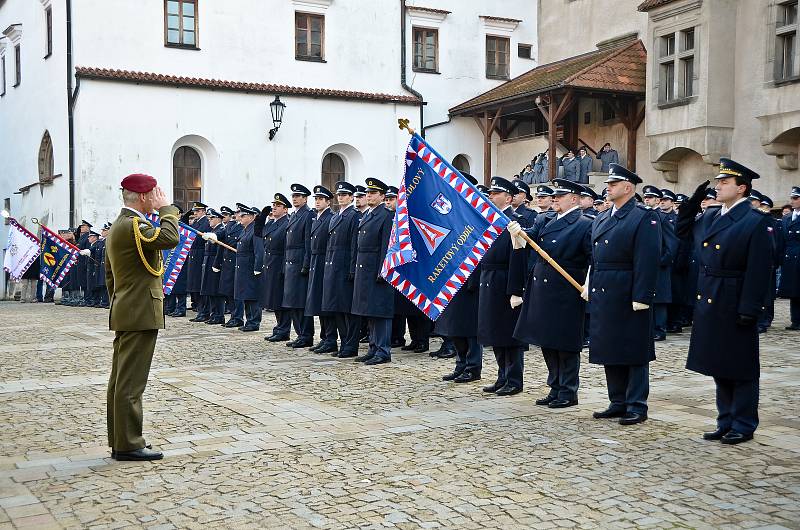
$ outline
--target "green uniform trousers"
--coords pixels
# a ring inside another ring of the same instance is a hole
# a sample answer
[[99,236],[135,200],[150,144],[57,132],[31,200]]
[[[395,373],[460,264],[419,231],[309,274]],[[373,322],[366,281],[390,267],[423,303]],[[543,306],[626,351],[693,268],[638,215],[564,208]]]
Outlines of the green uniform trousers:
[[107,425],[109,446],[119,452],[133,451],[145,447],[145,441],[142,435],[143,414],[142,407],[142,396],[146,386],[158,333],[158,329],[137,331],[117,331],[113,343],[113,358],[107,393]]

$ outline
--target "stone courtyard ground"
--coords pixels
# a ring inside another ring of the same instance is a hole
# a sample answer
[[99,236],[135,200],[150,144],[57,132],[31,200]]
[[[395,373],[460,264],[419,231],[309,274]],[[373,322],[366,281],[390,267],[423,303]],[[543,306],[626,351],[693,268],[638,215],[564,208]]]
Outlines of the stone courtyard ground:
[[[494,361],[490,350],[485,353],[484,380],[462,386],[439,381],[452,365],[424,354],[395,353],[392,364],[370,367],[265,342],[264,333],[243,333],[172,318],[159,339],[145,400],[145,436],[166,458],[153,464],[111,461],[105,441],[105,383],[110,366],[111,339],[105,310],[0,302],[0,528],[263,528],[559,528],[563,527],[800,528],[800,333],[786,331],[788,303],[779,300],[775,325],[762,339],[761,425],[753,442],[731,447],[701,440],[700,433],[714,426],[713,381],[684,370],[689,331],[657,344],[658,360],[651,365],[650,420],[630,428],[590,416],[606,404],[603,369],[582,363],[580,405],[560,412],[533,405],[544,393],[545,367],[537,348],[526,353],[525,392],[510,398],[486,396],[480,386],[493,382]],[[271,329],[272,318],[265,318],[264,331]]]

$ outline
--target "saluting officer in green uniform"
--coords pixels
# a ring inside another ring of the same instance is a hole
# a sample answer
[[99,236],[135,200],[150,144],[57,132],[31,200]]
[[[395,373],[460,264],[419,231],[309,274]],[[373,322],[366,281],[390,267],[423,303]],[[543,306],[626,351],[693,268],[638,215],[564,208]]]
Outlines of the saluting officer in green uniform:
[[[109,328],[115,331],[113,358],[107,396],[107,421],[109,445],[116,460],[159,460],[164,455],[147,447],[142,434],[142,397],[147,381],[158,332],[165,327],[163,314],[162,251],[176,246],[179,242],[177,208],[171,205],[153,177],[135,173],[124,178],[121,183],[124,206],[110,229],[106,242],[106,284],[110,298]],[[145,219],[145,214],[156,210],[160,215],[160,227],[155,227]]]

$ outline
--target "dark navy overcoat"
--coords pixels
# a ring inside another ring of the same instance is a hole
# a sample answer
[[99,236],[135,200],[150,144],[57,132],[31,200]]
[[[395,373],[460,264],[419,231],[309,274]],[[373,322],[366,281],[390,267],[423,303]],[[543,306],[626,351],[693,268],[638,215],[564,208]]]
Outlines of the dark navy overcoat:
[[332,217],[328,225],[329,236],[327,249],[325,257],[325,268],[321,309],[326,312],[350,313],[352,307],[353,291],[354,282],[350,275],[357,239],[359,222],[361,218],[361,214],[354,206],[350,206]]
[[363,215],[358,228],[355,258],[353,263],[354,281],[354,289],[351,313],[367,317],[384,318],[392,318],[394,314],[394,288],[379,275],[386,254],[393,221],[393,213],[382,204]]
[[322,302],[325,267],[325,257],[330,233],[329,229],[330,221],[333,216],[332,212],[329,208],[315,215],[311,226],[310,237],[310,254],[307,296],[305,307],[305,314],[309,316],[322,314]]

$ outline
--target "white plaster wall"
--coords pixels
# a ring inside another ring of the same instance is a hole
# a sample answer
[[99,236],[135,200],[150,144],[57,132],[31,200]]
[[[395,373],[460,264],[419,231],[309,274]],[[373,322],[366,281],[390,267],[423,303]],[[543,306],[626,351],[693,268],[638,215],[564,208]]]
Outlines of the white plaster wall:
[[[450,162],[459,154],[464,154],[470,163],[470,172],[480,183],[483,179],[483,136],[473,119],[457,117],[446,125],[435,127],[426,131],[426,140],[443,156]],[[496,157],[492,161],[496,164]]]
[[166,191],[172,193],[172,153],[183,144],[197,148],[204,162],[202,173],[202,200],[213,207],[238,202],[260,206],[268,204],[275,192],[289,193],[289,185],[297,181],[309,187],[319,183],[322,158],[328,152],[338,152],[355,162],[349,168],[348,180],[361,183],[366,176],[375,176],[392,183],[400,181],[408,133],[397,128],[397,118],[403,116],[414,117],[413,106],[292,97],[287,96],[283,124],[272,143],[266,137],[272,125],[266,109],[267,99],[261,95],[191,89],[146,86],[104,81],[85,81],[78,108],[78,161],[80,214],[90,220],[104,220],[116,214],[119,208],[119,183],[122,177],[133,172],[143,172],[155,175]]

